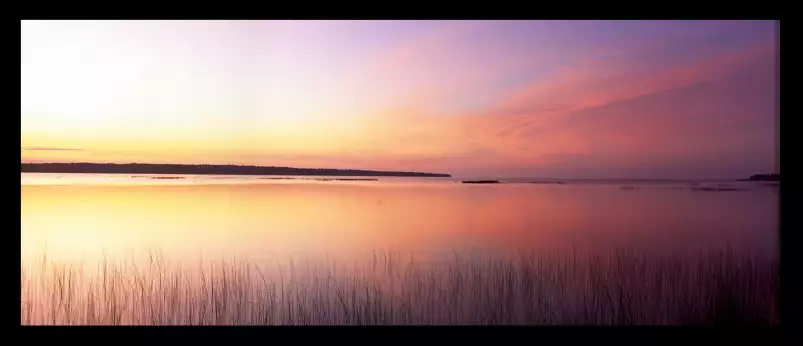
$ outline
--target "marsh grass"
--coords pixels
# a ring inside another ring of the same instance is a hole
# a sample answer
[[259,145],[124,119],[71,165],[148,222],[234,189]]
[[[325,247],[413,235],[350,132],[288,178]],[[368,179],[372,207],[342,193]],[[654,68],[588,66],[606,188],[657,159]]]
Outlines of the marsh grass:
[[522,252],[504,259],[454,254],[448,261],[435,265],[423,262],[397,252],[374,252],[366,262],[345,266],[337,261],[296,259],[266,267],[240,260],[204,262],[189,266],[171,262],[151,252],[144,261],[129,258],[122,260],[104,259],[91,265],[60,263],[43,257],[38,263],[23,263],[21,274],[21,323],[28,325],[206,325],[456,324],[589,325],[678,324],[778,324],[778,261],[774,257],[730,250],[681,255],[661,256],[628,250],[601,252],[576,250],[567,252]]

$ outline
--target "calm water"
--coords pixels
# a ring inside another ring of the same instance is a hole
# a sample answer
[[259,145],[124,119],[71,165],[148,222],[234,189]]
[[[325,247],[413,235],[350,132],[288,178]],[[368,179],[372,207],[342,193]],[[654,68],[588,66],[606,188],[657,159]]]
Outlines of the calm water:
[[[320,176],[285,179],[220,176],[162,176],[39,174],[22,174],[21,253],[21,323],[26,324],[495,324],[657,324],[709,323],[720,316],[746,316],[777,324],[777,252],[778,186],[765,183],[669,181],[570,181],[563,184],[461,184],[457,179],[381,178],[376,181],[319,181]],[[749,251],[760,256],[720,257],[722,248]],[[622,249],[672,257],[620,257]],[[610,294],[621,298],[615,306]]]
[[[245,176],[184,176],[180,179],[156,179],[148,175],[21,174],[21,245],[23,261],[43,256],[71,261],[157,250],[165,256],[189,260],[201,258],[230,257],[265,262],[292,255],[352,258],[364,256],[375,249],[392,249],[434,260],[460,252],[476,251],[502,255],[524,249],[561,249],[574,246],[592,246],[596,248],[633,247],[657,252],[693,250],[726,246],[773,252],[777,245],[778,187],[764,183],[664,181],[570,181],[565,184],[522,184],[466,185],[454,179],[381,178],[377,181],[316,181],[314,177],[282,180]],[[692,187],[731,187],[738,191],[698,191]]]

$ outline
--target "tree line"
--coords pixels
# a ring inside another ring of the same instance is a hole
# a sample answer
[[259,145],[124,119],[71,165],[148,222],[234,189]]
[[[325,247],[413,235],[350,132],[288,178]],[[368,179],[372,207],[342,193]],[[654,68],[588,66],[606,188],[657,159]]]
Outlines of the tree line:
[[142,174],[197,174],[220,175],[318,175],[341,176],[387,176],[410,177],[450,177],[450,174],[415,172],[366,170],[318,168],[302,168],[267,166],[229,165],[195,164],[157,164],[135,163],[123,164],[101,163],[22,163],[22,172],[37,173],[119,173]]

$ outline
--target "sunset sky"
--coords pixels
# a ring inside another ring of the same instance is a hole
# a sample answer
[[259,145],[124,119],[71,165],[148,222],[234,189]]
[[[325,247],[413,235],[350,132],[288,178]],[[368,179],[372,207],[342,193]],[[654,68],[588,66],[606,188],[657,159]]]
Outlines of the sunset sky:
[[774,21],[121,21],[23,21],[21,25],[21,154],[23,162],[113,162],[238,164],[447,172],[459,176],[483,176],[727,178],[777,171],[778,29]]

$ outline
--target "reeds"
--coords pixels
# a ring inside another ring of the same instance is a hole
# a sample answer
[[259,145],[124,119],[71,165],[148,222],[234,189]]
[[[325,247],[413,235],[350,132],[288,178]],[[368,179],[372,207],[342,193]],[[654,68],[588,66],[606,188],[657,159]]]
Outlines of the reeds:
[[21,323],[28,325],[307,325],[426,324],[610,325],[697,324],[778,324],[778,259],[772,256],[729,250],[666,256],[631,251],[522,252],[504,259],[456,254],[445,263],[429,264],[397,252],[375,252],[368,261],[345,266],[337,261],[290,260],[265,267],[240,260],[208,262],[190,266],[172,262],[151,253],[144,262],[129,258],[122,261],[103,259],[96,266],[58,263],[43,256],[41,263],[23,263],[21,275]]

